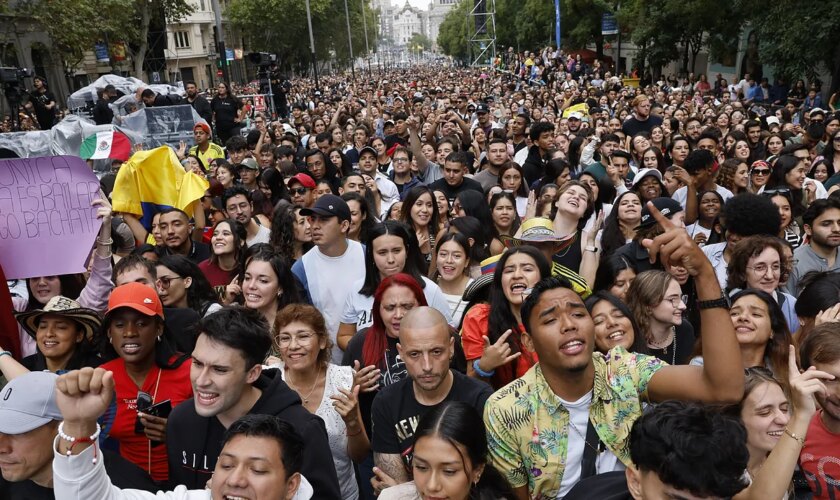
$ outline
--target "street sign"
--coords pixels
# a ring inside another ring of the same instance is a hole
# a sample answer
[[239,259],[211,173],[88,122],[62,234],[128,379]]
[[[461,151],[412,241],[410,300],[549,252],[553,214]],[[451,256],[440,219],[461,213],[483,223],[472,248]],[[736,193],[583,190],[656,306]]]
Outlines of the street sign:
[[602,25],[601,27],[602,35],[614,35],[618,34],[619,30],[617,20],[614,14],[608,13],[602,13]]

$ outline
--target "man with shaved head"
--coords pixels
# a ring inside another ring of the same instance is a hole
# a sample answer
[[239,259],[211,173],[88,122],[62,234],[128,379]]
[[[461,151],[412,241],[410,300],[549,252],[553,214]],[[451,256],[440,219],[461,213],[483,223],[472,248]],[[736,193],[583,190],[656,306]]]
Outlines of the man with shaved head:
[[429,307],[417,307],[408,312],[401,321],[397,349],[410,376],[381,390],[374,400],[372,407],[373,440],[372,445],[375,463],[373,485],[377,493],[384,487],[409,481],[408,466],[414,442],[414,432],[421,418],[436,406],[447,401],[458,401],[468,403],[481,413],[492,391],[489,385],[450,369],[450,362],[454,352],[454,341],[445,317],[436,309]]

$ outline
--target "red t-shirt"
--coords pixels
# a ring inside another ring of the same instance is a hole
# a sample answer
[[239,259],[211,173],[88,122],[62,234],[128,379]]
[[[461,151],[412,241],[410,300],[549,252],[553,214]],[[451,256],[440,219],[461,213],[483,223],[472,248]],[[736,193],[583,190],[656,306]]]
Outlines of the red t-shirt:
[[[489,320],[490,308],[489,304],[478,304],[470,309],[466,314],[463,321],[461,337],[465,358],[469,364],[482,356],[485,345],[483,336],[489,334]],[[491,379],[491,383],[494,388],[498,389],[518,378],[525,374],[538,360],[537,354],[526,349],[522,344],[519,337],[514,334],[508,337],[518,344],[521,355],[515,360],[515,364],[510,363],[496,368],[494,375]],[[525,332],[524,326],[519,323],[518,328],[521,332]]]
[[237,270],[229,271],[222,270],[218,265],[212,263],[209,258],[199,263],[198,266],[207,279],[219,298],[224,298],[226,286],[237,276]]
[[826,428],[821,418],[822,409],[815,414],[810,423],[806,437],[805,444],[800,453],[800,465],[804,472],[812,492],[814,500],[833,500],[840,497],[840,434],[833,433]]
[[163,370],[154,365],[139,389],[127,373],[123,359],[116,359],[102,365],[102,367],[113,372],[115,381],[116,403],[116,416],[108,435],[119,443],[120,454],[126,459],[148,472],[154,481],[168,481],[168,468],[166,446],[162,444],[152,447],[150,439],[135,433],[135,422],[137,417],[136,402],[137,392],[141,390],[151,395],[155,404],[169,400],[174,407],[193,396],[189,376],[191,362],[187,360],[174,370]]

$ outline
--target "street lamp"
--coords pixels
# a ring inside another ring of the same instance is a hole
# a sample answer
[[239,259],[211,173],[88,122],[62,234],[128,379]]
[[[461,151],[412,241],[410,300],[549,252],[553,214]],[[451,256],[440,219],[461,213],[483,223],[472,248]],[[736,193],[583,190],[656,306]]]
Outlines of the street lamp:
[[315,84],[316,90],[319,88],[317,63],[312,25],[310,5],[310,0],[305,1],[306,8],[308,28],[309,32],[310,44],[311,55],[315,80]]

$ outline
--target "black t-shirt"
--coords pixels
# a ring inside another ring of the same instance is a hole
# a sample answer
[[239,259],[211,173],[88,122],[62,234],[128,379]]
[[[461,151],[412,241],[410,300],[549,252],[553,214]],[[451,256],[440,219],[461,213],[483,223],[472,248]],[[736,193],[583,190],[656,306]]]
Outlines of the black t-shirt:
[[[414,443],[414,433],[421,418],[434,407],[422,405],[416,400],[412,378],[406,378],[380,391],[373,402],[372,415],[373,437],[371,445],[372,450],[379,453],[400,454],[407,468]],[[493,391],[490,385],[452,370],[454,379],[452,387],[444,401],[457,401],[469,404],[482,415],[486,401]]]
[[453,206],[457,195],[463,191],[470,190],[474,190],[484,195],[484,191],[480,183],[470,178],[465,177],[459,186],[452,186],[447,183],[445,178],[439,179],[428,186],[434,191],[441,190],[447,198],[450,206]]
[[[371,407],[376,396],[383,388],[409,377],[404,364],[397,350],[398,339],[387,337],[387,348],[384,354],[384,358],[378,365],[381,371],[380,388],[377,392],[359,392],[359,407],[367,433],[371,436]],[[364,361],[362,352],[365,339],[369,329],[363,329],[352,338],[345,351],[342,364],[346,366],[354,366],[354,361],[359,361],[360,368],[367,366]]]
[[216,124],[218,128],[225,129],[235,128],[238,124],[234,123],[234,119],[238,116],[238,112],[243,106],[241,100],[229,96],[225,98],[221,98],[217,96],[212,99],[210,105],[211,109],[215,115]]
[[673,342],[664,349],[657,349],[649,348],[649,353],[663,361],[673,365],[687,365],[691,359],[695,341],[694,329],[687,319],[683,319],[682,324],[675,326],[675,336],[676,348]]
[[663,121],[661,117],[653,115],[649,115],[648,119],[643,121],[638,120],[634,115],[632,115],[625,120],[622,126],[622,130],[628,138],[631,138],[640,132],[644,131],[650,133],[652,129],[656,126],[662,125]]
[[56,108],[48,109],[45,107],[50,103],[55,103],[55,97],[51,92],[47,91],[42,93],[35,91],[30,94],[30,100],[33,104],[34,109],[37,120],[41,129],[46,130],[50,129],[54,124],[56,113]]
[[[155,493],[159,489],[145,471],[124,459],[117,453],[107,450],[98,450],[103,454],[105,467],[109,477],[114,485],[122,489],[136,489]],[[55,500],[53,489],[40,486],[30,480],[10,483],[6,481],[0,475],[0,500]]]
[[94,121],[97,125],[111,124],[113,120],[113,112],[108,105],[109,101],[103,99],[99,99],[96,103],[92,112],[93,117]]
[[409,136],[402,137],[396,134],[391,134],[393,135],[386,136],[384,140],[385,144],[386,144],[386,148],[390,150],[393,146],[398,144],[407,148],[409,144],[408,138]]

